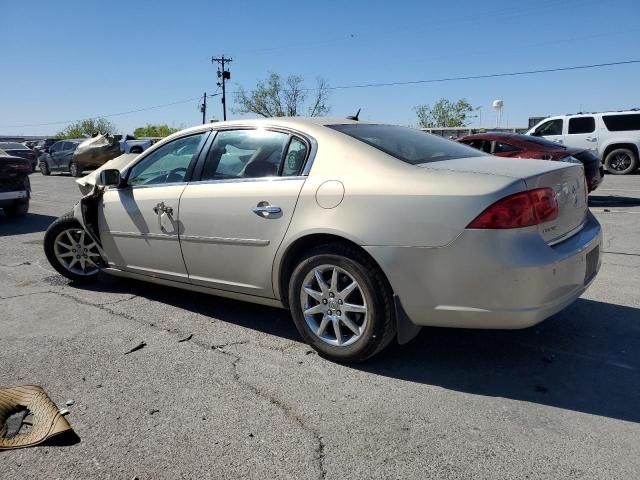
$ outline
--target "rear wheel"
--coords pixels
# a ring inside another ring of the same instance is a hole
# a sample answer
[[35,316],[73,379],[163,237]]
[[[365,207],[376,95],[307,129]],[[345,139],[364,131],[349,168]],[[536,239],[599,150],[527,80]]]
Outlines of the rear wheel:
[[45,161],[40,161],[39,167],[42,174],[42,175],[47,176],[51,175],[51,171],[47,162]]
[[99,274],[101,259],[97,246],[74,217],[71,213],[59,218],[49,226],[44,238],[44,248],[46,256],[51,265],[62,275],[74,281],[85,282],[92,280]]
[[638,165],[638,160],[637,156],[633,150],[626,148],[620,148],[611,151],[605,158],[605,167],[610,174],[621,175],[631,173],[637,169]]
[[392,294],[382,272],[364,255],[355,249],[341,245],[329,245],[313,249],[303,258],[293,272],[289,287],[289,302],[295,325],[307,343],[328,359],[339,362],[361,362],[381,351],[391,342],[395,334],[395,323]]
[[76,177],[80,177],[82,173],[82,171],[79,167],[76,162],[72,161],[70,164],[69,169],[71,176]]
[[19,218],[24,216],[28,213],[29,207],[29,199],[20,200],[16,201],[13,205],[3,208],[5,213],[9,218]]

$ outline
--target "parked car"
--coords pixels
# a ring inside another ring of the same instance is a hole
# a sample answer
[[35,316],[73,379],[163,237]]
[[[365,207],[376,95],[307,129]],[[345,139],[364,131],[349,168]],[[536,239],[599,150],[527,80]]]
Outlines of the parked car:
[[321,354],[336,361],[362,361],[383,349],[395,338],[402,344],[411,339],[422,325],[481,328],[524,328],[539,322],[569,305],[591,284],[600,266],[601,227],[588,209],[583,167],[569,162],[521,162],[491,156],[464,145],[404,127],[347,120],[286,118],[225,122],[203,125],[178,132],[152,147],[120,170],[107,168],[99,173],[98,185],[75,206],[74,212],[55,221],[45,233],[44,248],[50,264],[64,276],[78,282],[92,280],[101,272],[289,309],[301,336]]
[[84,140],[73,139],[71,140],[60,140],[51,145],[40,159],[39,164],[40,170],[43,175],[48,176],[53,172],[57,172],[61,171],[69,173],[72,162],[73,155],[78,146]]
[[108,161],[120,155],[120,148],[119,139],[113,136],[97,135],[91,138],[83,140],[68,140],[57,142],[50,148],[47,156],[40,160],[41,171],[44,175],[48,175],[53,171],[68,171],[73,177],[80,177],[84,171],[96,169]]
[[11,155],[0,149],[0,207],[9,218],[18,218],[27,214],[29,208],[30,190],[29,173],[31,173],[31,164],[29,160],[25,158]]
[[24,158],[28,160],[31,167],[31,172],[35,171],[37,167],[38,159],[37,153],[33,150],[20,143],[14,142],[0,142],[0,149],[4,151],[7,155]]
[[134,153],[138,154],[142,152],[154,144],[154,141],[151,139],[145,139],[137,140],[134,136],[130,135],[123,135],[120,144],[122,153]]
[[600,160],[595,153],[589,150],[567,147],[563,145],[540,138],[512,133],[489,133],[469,135],[461,138],[458,141],[477,149],[496,156],[529,159],[536,159],[571,162],[576,160],[583,164],[589,192],[595,190],[603,180],[604,170]]
[[571,147],[590,150],[597,154],[603,162],[607,171],[613,174],[627,174],[636,170],[640,164],[639,160],[640,142],[640,111],[636,109],[619,112],[585,113],[549,117],[530,129],[526,134],[539,137]]

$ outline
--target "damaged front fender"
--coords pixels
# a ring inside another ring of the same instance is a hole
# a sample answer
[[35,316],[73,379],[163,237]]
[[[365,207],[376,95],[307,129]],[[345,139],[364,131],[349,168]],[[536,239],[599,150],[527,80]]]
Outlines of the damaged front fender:
[[73,212],[74,217],[85,231],[96,244],[103,261],[107,265],[109,262],[108,257],[102,247],[99,229],[98,210],[104,190],[105,189],[95,184],[91,191],[77,202],[74,207]]

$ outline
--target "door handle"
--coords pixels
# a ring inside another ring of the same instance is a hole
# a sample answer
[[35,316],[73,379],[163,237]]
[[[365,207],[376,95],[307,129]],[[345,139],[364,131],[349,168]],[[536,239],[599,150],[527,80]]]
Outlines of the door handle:
[[584,139],[591,142],[596,141],[596,138],[592,137],[587,137]]
[[254,209],[253,207],[253,212],[262,217],[267,217],[274,216],[278,214],[282,213],[282,209],[279,206],[271,205],[267,202],[260,202]]
[[164,204],[164,202],[160,202],[154,207],[153,208],[154,213],[158,215],[162,213],[166,213],[168,215],[173,215],[173,208]]

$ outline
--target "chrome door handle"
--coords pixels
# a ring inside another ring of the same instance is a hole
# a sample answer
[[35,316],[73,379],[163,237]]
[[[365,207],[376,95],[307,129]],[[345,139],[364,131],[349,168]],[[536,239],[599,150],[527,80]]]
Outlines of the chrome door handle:
[[153,209],[154,213],[158,215],[162,213],[166,213],[166,214],[171,216],[173,213],[173,208],[164,204],[164,202],[159,202]]
[[268,204],[267,202],[260,202],[254,209],[253,207],[253,212],[262,217],[267,217],[278,214],[282,213],[282,209],[280,207]]
[[587,137],[584,139],[591,142],[596,141],[596,138],[592,137]]

